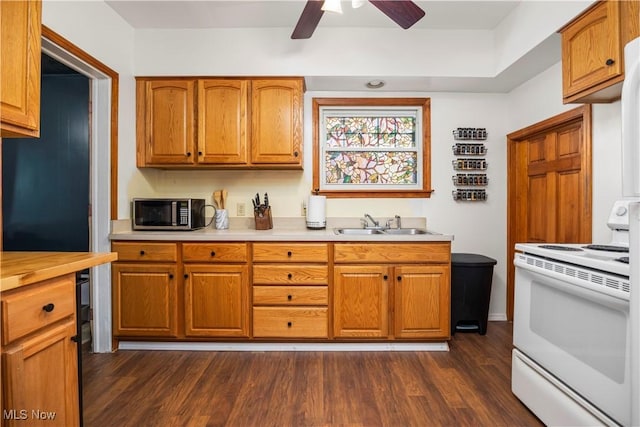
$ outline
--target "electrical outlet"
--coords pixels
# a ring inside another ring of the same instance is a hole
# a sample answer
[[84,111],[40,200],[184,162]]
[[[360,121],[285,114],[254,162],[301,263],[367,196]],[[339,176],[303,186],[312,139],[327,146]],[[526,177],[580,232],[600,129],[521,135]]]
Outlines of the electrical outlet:
[[240,217],[245,216],[246,214],[246,208],[245,203],[237,203],[237,216]]

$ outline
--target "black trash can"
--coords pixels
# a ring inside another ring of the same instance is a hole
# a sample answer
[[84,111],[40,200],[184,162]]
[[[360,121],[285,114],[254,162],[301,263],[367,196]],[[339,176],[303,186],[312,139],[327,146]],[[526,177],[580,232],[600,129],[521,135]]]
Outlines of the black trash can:
[[497,264],[496,260],[479,254],[463,253],[452,253],[451,264],[451,332],[452,336],[456,331],[477,331],[482,335],[486,334],[487,322],[491,291],[493,268]]

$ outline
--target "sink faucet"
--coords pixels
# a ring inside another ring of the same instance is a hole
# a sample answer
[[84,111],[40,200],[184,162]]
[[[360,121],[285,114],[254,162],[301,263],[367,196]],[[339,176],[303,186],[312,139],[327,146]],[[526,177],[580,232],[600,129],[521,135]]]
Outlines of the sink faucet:
[[395,215],[395,217],[393,218],[388,219],[386,223],[386,227],[387,229],[391,228],[391,222],[395,220],[396,224],[396,228],[399,229],[401,228],[401,218],[399,215]]
[[373,227],[378,228],[380,227],[379,222],[377,221],[367,213],[365,213],[364,216],[364,225],[366,229],[368,225],[367,219],[371,221],[373,225]]

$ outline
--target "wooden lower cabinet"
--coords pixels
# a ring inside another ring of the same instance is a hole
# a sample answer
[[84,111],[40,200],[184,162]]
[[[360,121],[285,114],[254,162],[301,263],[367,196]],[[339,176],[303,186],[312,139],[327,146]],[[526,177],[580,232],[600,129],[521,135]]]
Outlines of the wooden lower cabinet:
[[178,333],[177,322],[177,264],[114,263],[112,267],[113,333],[116,337],[126,336],[131,337],[177,337]]
[[437,340],[450,338],[450,244],[441,242],[431,243],[395,243],[391,244],[369,243],[335,243],[334,248],[333,315],[333,334],[336,338],[359,339],[392,339]]
[[377,266],[348,265],[334,267],[334,337],[386,338],[389,333],[389,295],[390,268],[386,266]]
[[184,269],[185,275],[185,336],[190,337],[249,337],[249,301],[248,266],[244,265],[222,265],[186,264]]
[[80,425],[79,410],[78,376],[75,310],[75,273],[2,293],[2,323],[3,337],[2,358],[2,426],[62,425],[74,427]]
[[424,266],[412,265],[394,267],[394,333],[396,338],[441,338],[450,336],[450,269],[448,265],[428,265]]

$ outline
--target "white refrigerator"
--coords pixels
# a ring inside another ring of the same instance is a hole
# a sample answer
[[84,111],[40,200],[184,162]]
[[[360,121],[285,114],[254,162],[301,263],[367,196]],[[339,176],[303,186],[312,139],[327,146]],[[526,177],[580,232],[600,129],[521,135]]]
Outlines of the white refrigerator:
[[631,361],[630,365],[631,385],[631,425],[640,426],[640,38],[636,38],[625,46],[625,79],[623,84],[622,97],[622,181],[623,197],[631,199],[629,206],[629,233],[630,289],[630,307]]

